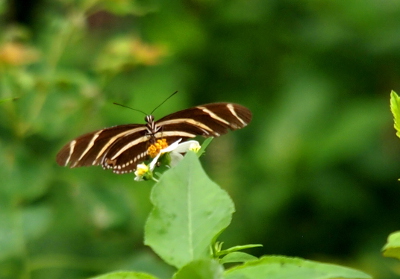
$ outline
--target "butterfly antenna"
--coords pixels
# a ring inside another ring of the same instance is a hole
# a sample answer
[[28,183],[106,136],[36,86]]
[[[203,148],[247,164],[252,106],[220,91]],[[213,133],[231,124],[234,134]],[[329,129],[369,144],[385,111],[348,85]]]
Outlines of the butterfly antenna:
[[123,107],[130,109],[134,111],[135,111],[145,114],[143,115],[148,115],[146,113],[140,110],[129,107],[121,104],[117,103],[114,102],[113,104]]
[[152,115],[156,109],[160,107],[162,105],[169,99],[177,93],[179,92],[177,91],[176,91],[173,93],[163,101],[163,102],[153,109],[153,110],[150,114]]

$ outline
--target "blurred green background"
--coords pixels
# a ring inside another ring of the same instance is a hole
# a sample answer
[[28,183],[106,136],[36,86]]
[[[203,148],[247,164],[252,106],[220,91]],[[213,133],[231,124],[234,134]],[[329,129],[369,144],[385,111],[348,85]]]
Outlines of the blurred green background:
[[116,102],[149,112],[175,90],[180,92],[155,112],[156,119],[177,110],[209,102],[226,101],[239,103],[253,110],[253,121],[248,127],[214,140],[201,161],[212,179],[226,189],[237,205],[232,224],[219,238],[228,246],[260,242],[264,247],[249,252],[258,256],[265,254],[280,254],[340,264],[360,269],[378,278],[398,278],[399,266],[395,260],[383,258],[380,252],[388,234],[400,228],[400,140],[396,138],[389,106],[389,90],[400,91],[400,1],[358,0],[348,1],[326,0],[194,0],[148,1],[108,0],[4,1],[0,3],[0,100],[0,129],[0,278],[82,278],[116,270],[143,270],[167,279],[174,270],[161,262],[143,242],[143,226],[150,209],[149,195],[152,183],[134,183],[132,175],[116,175],[99,167],[70,169],[58,166],[54,160],[58,150],[72,138],[87,132],[109,126],[130,123],[143,123],[143,115],[111,104]]

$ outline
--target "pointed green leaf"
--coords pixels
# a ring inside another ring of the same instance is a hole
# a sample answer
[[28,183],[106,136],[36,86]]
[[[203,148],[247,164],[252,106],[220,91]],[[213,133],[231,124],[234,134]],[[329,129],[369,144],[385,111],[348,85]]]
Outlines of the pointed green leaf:
[[159,183],[154,186],[151,195],[151,200],[154,206],[147,221],[145,229],[145,244],[149,245],[166,262],[178,268],[194,260],[210,257],[209,252],[209,246],[214,236],[229,225],[234,209],[234,205],[227,193],[207,177],[196,156],[193,152],[188,152],[182,161],[175,167],[164,173]]
[[396,93],[396,92],[392,90],[391,92],[390,99],[390,106],[394,119],[394,128],[395,128],[397,132],[396,133],[397,136],[400,137],[400,98]]
[[214,138],[212,137],[210,137],[206,139],[201,145],[201,149],[197,152],[197,155],[198,157],[202,156],[208,146]]
[[387,242],[383,248],[383,255],[386,257],[391,257],[395,258],[400,259],[400,230],[389,235]]
[[262,245],[260,244],[249,244],[245,245],[240,245],[234,246],[224,250],[219,251],[219,253],[217,254],[222,255],[227,254],[238,251],[246,249],[254,248],[258,247],[262,247]]
[[220,261],[221,264],[229,263],[246,262],[251,261],[258,260],[258,258],[254,256],[247,253],[241,252],[232,252],[223,257]]
[[199,260],[191,262],[179,270],[173,277],[173,279],[220,279],[224,278],[223,275],[223,269],[221,265],[215,260],[208,259],[206,260]]
[[225,272],[225,279],[259,278],[278,279],[285,278],[308,279],[320,279],[347,278],[352,279],[373,278],[367,274],[357,270],[332,264],[328,264],[311,261],[298,258],[292,258],[280,256],[267,256],[255,261],[251,261],[239,266],[233,268]]
[[151,275],[144,273],[136,272],[120,271],[118,272],[114,272],[102,275],[95,277],[90,278],[92,279],[157,279],[157,278]]

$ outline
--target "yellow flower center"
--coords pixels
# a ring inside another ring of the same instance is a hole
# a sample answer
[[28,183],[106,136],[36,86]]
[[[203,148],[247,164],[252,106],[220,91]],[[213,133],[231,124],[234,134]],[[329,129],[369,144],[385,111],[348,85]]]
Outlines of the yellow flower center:
[[135,175],[141,177],[146,174],[149,170],[148,166],[144,164],[139,164],[137,167],[137,171],[136,169]]
[[159,154],[161,150],[167,147],[168,147],[168,143],[167,143],[166,139],[160,139],[156,141],[157,142],[149,146],[147,151],[149,156],[152,158],[154,158]]
[[196,153],[198,153],[201,148],[201,147],[198,142],[196,142],[191,144],[190,143],[189,150],[190,150]]

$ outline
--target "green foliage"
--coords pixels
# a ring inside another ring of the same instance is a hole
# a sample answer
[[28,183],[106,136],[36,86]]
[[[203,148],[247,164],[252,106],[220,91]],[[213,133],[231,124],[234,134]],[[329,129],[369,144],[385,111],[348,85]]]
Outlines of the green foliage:
[[218,279],[223,278],[223,269],[221,265],[219,265],[217,261],[209,259],[208,260],[202,259],[204,260],[197,260],[189,263],[180,269],[172,278],[175,279],[183,279],[187,278],[200,279]]
[[393,91],[391,91],[390,100],[390,105],[391,111],[393,115],[394,119],[394,127],[396,131],[396,134],[399,138],[400,136],[400,97]]
[[395,232],[391,234],[390,234],[388,238],[387,242],[383,248],[383,255],[387,257],[393,257],[399,259],[400,259],[400,232]]
[[[227,247],[245,243],[262,243],[264,247],[252,250],[255,255],[280,254],[341,263],[366,271],[378,278],[387,279],[398,278],[398,267],[388,268],[388,260],[378,253],[388,233],[397,230],[400,189],[397,180],[400,168],[398,139],[391,131],[391,116],[388,110],[387,93],[393,88],[397,93],[400,68],[398,29],[400,17],[400,2],[364,1],[361,6],[359,2],[330,0],[316,1],[158,1],[59,0],[55,1],[23,1],[25,6],[13,5],[9,0],[0,2],[0,278],[84,278],[117,270],[151,273],[158,278],[170,278],[174,271],[143,244],[143,228],[152,205],[149,200],[152,182],[135,183],[132,175],[117,176],[97,168],[68,169],[57,166],[54,157],[63,144],[81,134],[104,127],[128,123],[143,123],[143,115],[111,105],[116,102],[148,112],[174,91],[180,92],[155,112],[156,119],[174,111],[207,102],[230,101],[243,104],[253,111],[254,121],[245,129],[214,140],[202,159],[208,174],[227,191],[235,202],[235,220],[220,236]],[[243,262],[253,259],[247,254],[237,251],[215,257],[220,262]],[[218,251],[219,243],[213,240],[212,248]]]
[[230,222],[234,207],[232,202],[228,195],[206,176],[193,152],[189,152],[181,164],[167,172],[155,186],[152,191],[151,200],[154,206],[146,223],[145,236],[145,243],[150,246],[166,262],[178,268],[182,267],[191,261],[203,258],[210,253],[209,246],[215,235],[225,228]]
[[[400,232],[398,231],[390,234],[388,238],[386,243],[382,249],[383,255],[386,257],[391,257],[395,258],[400,259]],[[396,131],[396,135],[400,138],[400,128],[399,124],[400,120],[400,98],[395,91],[392,90],[390,96],[390,108],[394,118],[394,127]],[[393,267],[396,268],[398,267]]]
[[[231,216],[234,210],[232,202],[226,192],[208,178],[194,153],[190,151],[179,164],[166,172],[153,188],[151,195],[153,208],[147,220],[145,232],[145,242],[165,261],[179,269],[172,278],[176,279],[185,278],[202,279],[217,278],[305,278],[309,279],[316,278],[372,278],[365,273],[348,268],[327,264],[318,263],[297,258],[271,256],[259,258],[243,253],[239,253],[238,250],[254,247],[258,245],[246,245],[233,247],[222,251],[219,246],[214,243],[221,230],[225,229],[231,221]],[[153,278],[134,272],[118,272],[95,278]],[[245,262],[245,263],[224,271],[223,263],[230,262]],[[214,245],[218,246],[217,252],[219,256],[226,255],[219,263],[214,257],[219,257],[214,253],[210,253],[210,248]]]
[[222,264],[229,263],[245,262],[252,261],[257,259],[256,257],[246,253],[240,252],[231,252],[222,258],[220,261]]
[[211,137],[209,138],[208,138],[202,143],[201,148],[197,153],[198,157],[202,156],[205,152],[205,150],[211,142],[214,139]]
[[362,272],[356,270],[335,265],[319,263],[296,258],[292,258],[277,256],[266,256],[268,257],[263,257],[256,261],[252,261],[240,266],[233,268],[225,272],[226,276],[224,278],[228,279],[245,278],[294,278],[298,279],[337,278],[350,278],[355,279],[368,278],[372,278],[372,277]]
[[121,272],[115,272],[99,276],[95,277],[92,277],[92,279],[157,279],[157,278],[148,274],[143,273],[129,272],[119,271]]

